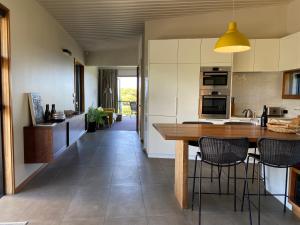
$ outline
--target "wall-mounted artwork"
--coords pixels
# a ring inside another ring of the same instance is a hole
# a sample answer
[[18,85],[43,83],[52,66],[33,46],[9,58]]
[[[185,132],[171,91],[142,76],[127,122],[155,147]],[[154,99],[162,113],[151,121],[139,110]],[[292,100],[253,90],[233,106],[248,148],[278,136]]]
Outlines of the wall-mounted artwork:
[[28,93],[29,104],[31,115],[32,120],[32,124],[35,126],[36,125],[44,122],[44,113],[42,105],[42,101],[41,97],[39,93]]

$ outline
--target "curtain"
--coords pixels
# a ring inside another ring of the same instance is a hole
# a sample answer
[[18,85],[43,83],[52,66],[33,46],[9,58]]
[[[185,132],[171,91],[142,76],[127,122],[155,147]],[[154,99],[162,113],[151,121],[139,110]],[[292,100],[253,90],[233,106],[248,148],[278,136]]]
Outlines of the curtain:
[[98,105],[105,108],[114,108],[117,113],[118,101],[118,89],[117,84],[118,70],[114,69],[99,69],[98,90]]

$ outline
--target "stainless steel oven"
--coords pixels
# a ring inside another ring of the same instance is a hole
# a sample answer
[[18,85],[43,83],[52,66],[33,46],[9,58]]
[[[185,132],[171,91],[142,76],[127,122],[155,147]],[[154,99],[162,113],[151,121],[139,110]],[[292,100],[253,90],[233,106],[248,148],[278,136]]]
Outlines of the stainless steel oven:
[[230,89],[231,81],[231,72],[229,67],[202,67],[201,70],[200,84],[201,90],[222,89]]
[[230,91],[228,90],[220,90],[216,91],[210,90],[202,90],[200,93],[199,115],[200,118],[208,118],[221,119],[225,119],[229,118],[230,112]]

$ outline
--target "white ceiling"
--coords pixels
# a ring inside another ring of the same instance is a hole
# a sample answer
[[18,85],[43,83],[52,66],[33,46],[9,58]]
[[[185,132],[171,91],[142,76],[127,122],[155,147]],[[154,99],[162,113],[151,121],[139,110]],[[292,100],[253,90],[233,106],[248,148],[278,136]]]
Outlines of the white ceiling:
[[[148,20],[173,17],[198,13],[207,13],[207,12],[224,10],[232,8],[232,0],[38,0],[62,25],[75,39],[85,51],[93,51],[111,48],[119,48],[132,47],[137,45],[138,36],[143,32],[144,22]],[[235,0],[236,8],[281,4],[290,0]]]

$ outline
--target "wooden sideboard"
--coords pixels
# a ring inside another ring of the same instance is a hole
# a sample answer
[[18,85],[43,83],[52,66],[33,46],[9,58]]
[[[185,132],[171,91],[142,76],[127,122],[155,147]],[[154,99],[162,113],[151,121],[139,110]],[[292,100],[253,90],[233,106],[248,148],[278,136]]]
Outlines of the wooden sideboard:
[[63,122],[57,123],[52,126],[32,126],[24,127],[24,159],[25,163],[49,163],[60,155],[67,147],[75,142],[84,134],[86,130],[85,119],[85,114],[80,114],[67,119]]

